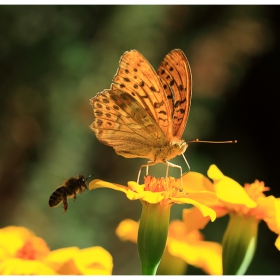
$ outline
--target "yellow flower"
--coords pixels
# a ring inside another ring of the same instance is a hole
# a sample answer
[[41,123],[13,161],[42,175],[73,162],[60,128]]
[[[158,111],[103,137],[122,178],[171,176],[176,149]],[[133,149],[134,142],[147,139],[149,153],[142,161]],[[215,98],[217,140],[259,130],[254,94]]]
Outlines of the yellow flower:
[[204,204],[212,204],[217,201],[216,195],[212,190],[206,189],[204,180],[197,180],[195,185],[190,185],[186,178],[187,177],[195,176],[201,174],[194,172],[190,172],[183,176],[182,179],[184,192],[181,191],[180,180],[177,180],[172,177],[155,179],[157,178],[150,176],[146,176],[145,180],[145,184],[139,185],[135,182],[129,181],[127,186],[111,183],[98,179],[93,180],[89,184],[89,189],[92,190],[98,188],[110,188],[125,193],[128,199],[133,200],[140,200],[145,203],[156,204],[163,206],[176,204],[191,204],[197,207],[201,212],[203,216],[208,217],[213,221],[216,219],[216,212]]
[[[166,249],[163,255],[158,271],[161,274],[175,274],[180,275],[185,273],[187,263],[188,264],[200,268],[208,274],[213,275],[222,275],[222,248],[220,244],[215,242],[210,242],[204,241],[201,233],[196,229],[189,231],[183,221],[175,220],[170,223],[168,231],[168,236],[166,245]],[[129,219],[125,219],[117,226],[116,233],[121,240],[126,241],[137,242],[137,234],[139,223]]]
[[[102,188],[109,188],[120,191],[125,193],[128,199],[133,200],[140,200],[142,204],[142,213],[141,215],[137,241],[138,245],[138,251],[142,267],[142,275],[154,275],[156,272],[165,248],[167,236],[170,214],[170,209],[172,205],[176,203],[181,204],[192,204],[199,208],[203,216],[209,216],[212,221],[217,217],[215,211],[205,205],[205,202],[212,203],[217,199],[213,192],[205,190],[203,184],[199,184],[196,186],[197,190],[189,190],[187,185],[183,184],[183,192],[180,187],[181,180],[178,181],[172,177],[166,178],[161,178],[157,179],[150,176],[145,176],[145,184],[139,185],[134,182],[128,182],[128,187],[116,184],[110,183],[97,179],[90,182],[89,189]],[[182,182],[184,182],[184,177],[183,175]]]
[[[264,183],[257,180],[251,184],[245,184],[244,189],[239,183],[223,174],[215,165],[211,165],[208,171],[208,175],[213,181],[213,187],[218,199],[215,203],[207,203],[207,205],[214,209],[218,218],[230,213],[238,213],[244,216],[249,216],[254,217],[257,221],[263,220],[267,223],[268,227],[277,234],[280,234],[280,199],[273,196],[265,196],[263,192],[268,191],[269,187],[265,187]],[[187,210],[185,214],[203,225],[201,227],[202,229],[209,220],[202,217],[200,213],[195,208]],[[191,222],[189,217],[185,222]]]
[[90,275],[93,274],[98,275],[111,274],[112,270],[112,258],[109,253],[100,247],[93,247],[80,250],[77,248],[67,248],[51,251],[44,240],[34,235],[35,234],[23,227],[9,226],[4,228],[0,229],[0,275],[46,275],[69,274],[86,274]]
[[10,226],[0,229],[0,275],[52,275],[57,274],[54,269],[53,269],[44,263],[43,260],[49,253],[50,251],[46,244],[44,240],[36,236],[31,232],[23,227]]
[[[264,192],[270,189],[265,187],[264,183],[257,180],[251,184],[245,184],[244,189],[239,183],[223,174],[215,165],[211,165],[208,171],[208,175],[213,181],[213,187],[218,199],[217,203],[210,204],[206,204],[216,211],[218,218],[228,214],[230,215],[230,220],[223,239],[223,274],[244,274],[251,261],[255,251],[257,235],[257,228],[260,221],[264,220],[270,229],[280,235],[280,203],[279,199],[272,196],[265,196]],[[202,217],[200,213],[195,209],[189,209],[185,211],[185,220],[187,227],[191,225],[191,220],[196,220],[201,226],[200,228],[204,227],[210,219]],[[275,243],[278,250],[280,247],[279,236]],[[238,226],[238,231],[235,230]]]
[[280,234],[280,200],[271,195],[269,196],[265,196],[264,192],[269,190],[269,187],[266,187],[263,182],[256,180],[251,184],[245,184],[244,188],[234,180],[222,174],[222,173],[215,165],[211,165],[208,171],[208,176],[213,179],[215,191],[219,200],[219,204],[214,208],[218,210],[217,216],[222,216],[228,213],[238,213],[244,216],[253,217],[257,222],[264,220],[271,231]]

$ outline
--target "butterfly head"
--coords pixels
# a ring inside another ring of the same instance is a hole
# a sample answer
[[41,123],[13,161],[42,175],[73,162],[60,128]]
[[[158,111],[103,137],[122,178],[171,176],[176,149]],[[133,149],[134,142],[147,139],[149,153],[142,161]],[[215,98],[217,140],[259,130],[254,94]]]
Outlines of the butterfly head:
[[165,159],[166,160],[168,160],[174,158],[179,155],[183,154],[186,150],[188,146],[188,144],[183,140],[172,140],[169,144],[169,150]]

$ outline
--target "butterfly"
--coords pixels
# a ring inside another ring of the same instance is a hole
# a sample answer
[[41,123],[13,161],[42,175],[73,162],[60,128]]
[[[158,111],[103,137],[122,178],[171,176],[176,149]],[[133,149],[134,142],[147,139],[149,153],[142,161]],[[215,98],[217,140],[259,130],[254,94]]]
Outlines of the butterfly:
[[138,174],[137,183],[139,182],[140,175],[142,167],[146,166],[148,171],[148,167],[157,163],[163,163],[167,165],[167,175],[169,166],[177,167],[182,171],[180,166],[173,164],[167,161],[179,155],[183,155],[188,145],[185,141],[181,139],[187,122],[191,103],[192,87],[192,80],[190,67],[187,58],[181,49],[175,49],[166,55],[156,72],[144,56],[136,50],[126,51],[120,59],[118,70],[114,77],[110,89],[105,89],[89,100],[93,108],[94,116],[94,120],[90,127],[94,132],[98,140],[106,145],[113,147],[118,155],[128,158],[148,158],[147,164],[141,166]]

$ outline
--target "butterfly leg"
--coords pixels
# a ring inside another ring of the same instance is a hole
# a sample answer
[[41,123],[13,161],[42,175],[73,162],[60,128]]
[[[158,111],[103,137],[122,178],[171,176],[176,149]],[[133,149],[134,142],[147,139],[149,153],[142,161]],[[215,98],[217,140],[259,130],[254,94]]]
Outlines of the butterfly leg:
[[169,167],[169,162],[166,162],[166,179],[168,177]]
[[145,164],[140,166],[137,179],[137,184],[139,184],[140,177],[142,168],[145,167],[146,167],[146,175],[148,175],[148,167],[156,164],[156,163],[152,161],[149,161]]
[[[169,166],[174,167],[180,169],[180,187],[184,195],[187,197],[187,195],[184,191],[182,179],[182,167],[178,165],[170,163],[170,162],[167,161],[163,163],[167,164],[165,165],[167,166],[166,171],[166,179],[168,176]],[[191,170],[188,170],[184,175],[188,173]],[[188,167],[190,166],[187,163]]]
[[168,176],[169,166],[176,168],[178,168],[180,171],[181,188],[182,188],[182,167],[179,165],[177,165],[167,161],[163,162],[165,163],[167,167],[166,168],[166,179]]
[[188,168],[188,171],[184,174],[187,174],[190,170],[190,166],[183,153],[181,154]]
[[[190,173],[190,166],[183,153],[181,154],[188,168],[188,171],[185,173],[183,174],[186,175],[189,171]],[[187,197],[186,193],[185,193],[183,188],[182,185],[182,174],[181,176],[181,187],[183,192],[186,197]]]
[[146,166],[146,177],[148,174],[148,170],[149,166],[155,165],[156,163],[152,161],[148,161],[146,165],[143,165],[143,167]]

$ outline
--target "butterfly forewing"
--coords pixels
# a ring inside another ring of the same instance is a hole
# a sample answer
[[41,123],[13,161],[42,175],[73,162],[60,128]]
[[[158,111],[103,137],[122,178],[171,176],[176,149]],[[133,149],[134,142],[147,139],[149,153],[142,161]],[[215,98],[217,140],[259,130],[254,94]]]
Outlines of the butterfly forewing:
[[117,153],[125,157],[138,157],[151,158],[150,154],[153,148],[162,146],[165,142],[165,135],[156,122],[139,103],[135,98],[123,91],[117,89],[115,90],[105,90],[94,97],[90,101],[94,109],[94,121],[91,126],[99,141],[114,148]]
[[183,52],[179,49],[175,49],[166,55],[159,68],[157,72],[159,77],[160,77],[168,99],[171,110],[172,120],[172,133],[176,138],[181,139],[183,134],[188,117],[191,101],[191,72],[189,64]]
[[138,102],[148,113],[152,117],[153,117],[166,136],[166,140],[170,140],[172,136],[172,117],[167,98],[161,82],[156,72],[147,60],[136,50],[132,50],[124,53],[120,60],[119,67],[116,74],[113,79],[113,83],[110,88],[114,90],[117,88],[133,96]]

